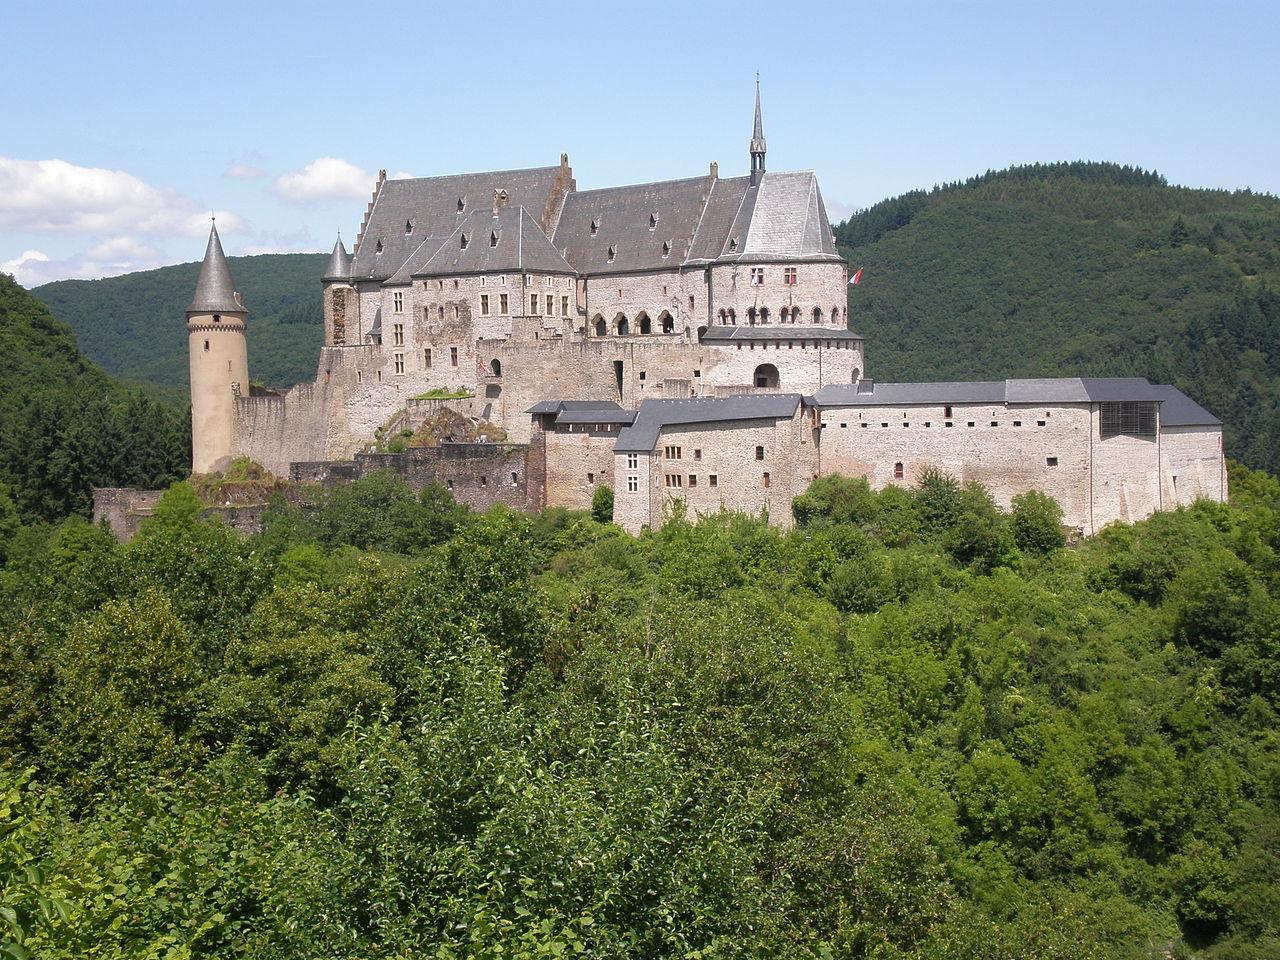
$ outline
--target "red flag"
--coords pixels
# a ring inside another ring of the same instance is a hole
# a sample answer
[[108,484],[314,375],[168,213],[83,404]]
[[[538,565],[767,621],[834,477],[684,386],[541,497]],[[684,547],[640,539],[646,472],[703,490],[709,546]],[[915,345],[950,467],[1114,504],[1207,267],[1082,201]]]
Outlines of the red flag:
[[852,276],[849,281],[849,285],[860,285],[861,275],[862,277],[863,268],[859,268]]

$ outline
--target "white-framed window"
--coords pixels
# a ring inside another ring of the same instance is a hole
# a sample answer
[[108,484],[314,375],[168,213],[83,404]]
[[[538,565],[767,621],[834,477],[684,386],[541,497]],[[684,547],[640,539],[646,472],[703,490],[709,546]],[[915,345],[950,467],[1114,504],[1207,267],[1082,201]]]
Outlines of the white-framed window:
[[669,445],[664,448],[664,458],[668,460],[677,460],[681,459],[681,446]]
[[665,474],[665,485],[669,488],[683,488],[684,476],[679,474]]
[[538,315],[539,298],[537,294],[530,294],[530,315]]
[[751,270],[751,285],[763,285],[764,281],[764,267],[753,267]]
[[638,454],[632,453],[627,455],[627,468],[630,470],[634,470],[638,469]]
[[710,474],[708,477],[708,485],[711,487],[718,487],[718,475],[714,474]]
[[403,313],[403,292],[399,291],[393,292],[393,312],[398,313]]
[[403,353],[395,353],[394,356],[395,372],[398,374],[404,374],[404,357]]
[[570,316],[569,301],[569,297],[566,295],[561,297],[561,316],[566,317]]
[[633,493],[638,492],[639,486],[638,476],[628,476],[627,481],[627,491]]
[[502,293],[500,296],[500,315],[506,315],[509,313],[509,299],[508,294]]
[[401,346],[404,344],[404,323],[395,323],[393,326],[393,335],[394,345]]
[[487,316],[489,313],[489,298],[487,294],[482,294],[480,297],[480,312],[482,316]]
[[784,284],[792,286],[796,285],[797,281],[797,272],[795,267],[786,267],[784,270]]
[[545,296],[545,311],[547,316],[555,316],[555,304],[553,295],[549,294]]

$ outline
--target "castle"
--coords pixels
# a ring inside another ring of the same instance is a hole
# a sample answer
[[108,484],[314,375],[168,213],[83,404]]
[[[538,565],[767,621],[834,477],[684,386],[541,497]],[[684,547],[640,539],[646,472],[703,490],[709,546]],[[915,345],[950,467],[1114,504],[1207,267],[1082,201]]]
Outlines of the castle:
[[[702,177],[578,192],[566,154],[555,167],[399,180],[380,173],[351,254],[338,238],[322,278],[324,337],[316,379],[281,394],[249,390],[245,306],[237,293],[214,226],[188,313],[194,473],[210,472],[243,455],[296,480],[335,482],[376,466],[398,468],[416,482],[442,482],[468,503],[584,507],[601,484],[615,490],[617,521],[632,531],[660,523],[673,498],[698,512],[737,508],[789,523],[791,500],[823,473],[866,476],[874,486],[910,482],[930,466],[985,484],[1001,504],[1034,487],[1060,500],[1068,523],[1089,534],[1112,520],[1132,520],[1197,498],[1226,499],[1221,423],[1174,388],[1135,379],[1070,379],[880,385],[866,377],[863,339],[848,328],[847,278],[814,172],[768,172],[758,85],[748,175],[721,179],[715,162]],[[449,450],[409,451],[397,461],[372,452],[376,437],[444,406],[502,429],[507,443],[443,444]]]

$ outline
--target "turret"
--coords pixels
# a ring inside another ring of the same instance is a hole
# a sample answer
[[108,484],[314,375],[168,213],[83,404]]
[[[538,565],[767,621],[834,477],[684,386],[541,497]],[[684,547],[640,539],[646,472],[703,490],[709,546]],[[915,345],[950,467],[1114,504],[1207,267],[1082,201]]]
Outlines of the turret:
[[353,258],[347,252],[339,234],[321,280],[324,286],[323,301],[323,314],[326,346],[338,346],[359,342],[359,302],[353,282]]
[[758,186],[762,179],[765,171],[765,164],[766,144],[763,132],[759,80],[757,74],[754,124],[752,138],[750,142],[751,178],[751,186]]
[[215,224],[211,230],[193,299],[186,312],[186,323],[189,339],[190,383],[192,414],[193,473],[206,473],[223,469],[230,460],[234,449],[235,398],[249,393],[246,330],[247,312],[235,288]]

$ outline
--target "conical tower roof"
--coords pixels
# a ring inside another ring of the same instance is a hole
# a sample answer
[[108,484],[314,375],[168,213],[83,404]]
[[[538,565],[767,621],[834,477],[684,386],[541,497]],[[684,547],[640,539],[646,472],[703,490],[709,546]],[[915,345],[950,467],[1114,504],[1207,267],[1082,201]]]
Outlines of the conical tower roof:
[[187,309],[187,313],[244,313],[245,309],[236,298],[234,285],[226,258],[221,245],[215,223],[211,228],[208,244],[197,282],[193,300]]
[[322,278],[324,282],[350,279],[352,274],[352,258],[345,248],[339,235],[334,247]]

